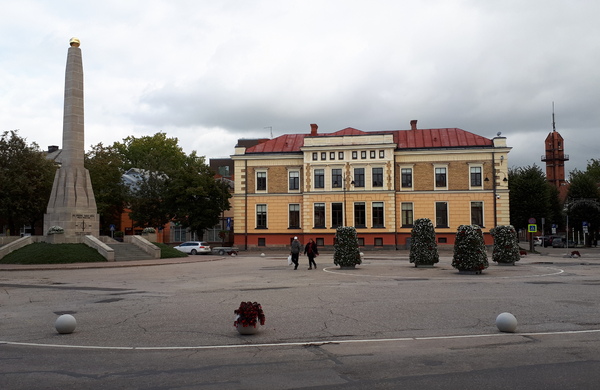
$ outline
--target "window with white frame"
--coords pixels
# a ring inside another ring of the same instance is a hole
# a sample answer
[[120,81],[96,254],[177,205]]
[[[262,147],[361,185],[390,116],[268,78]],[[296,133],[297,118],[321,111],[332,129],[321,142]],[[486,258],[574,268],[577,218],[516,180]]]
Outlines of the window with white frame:
[[300,204],[289,204],[289,228],[300,228]]
[[435,167],[435,187],[438,189],[443,189],[447,188],[447,167]]
[[372,187],[383,187],[383,168],[381,167],[373,167],[372,170]]
[[266,191],[267,189],[267,172],[265,171],[257,171],[256,174],[256,191]]
[[314,206],[314,227],[317,228],[325,228],[325,203],[315,203]]
[[447,202],[436,202],[435,204],[436,222],[436,227],[449,227],[448,222],[448,206]]
[[412,227],[413,225],[413,203],[409,202],[404,202],[402,203],[401,204],[401,216],[402,226],[405,227]]
[[257,204],[256,207],[256,228],[260,229],[264,229],[267,228],[267,205],[265,204]]
[[332,228],[336,228],[344,225],[343,214],[343,204],[341,203],[332,203],[331,206],[331,215],[332,221],[331,226]]
[[481,187],[483,182],[482,179],[482,167],[480,166],[470,166],[470,186],[473,187]]
[[483,202],[479,201],[473,201],[475,202],[471,202],[471,223],[472,225],[476,225],[483,228],[484,226],[483,204]]
[[364,202],[355,202],[354,205],[354,226],[357,228],[362,228],[366,227],[366,206]]
[[331,182],[332,188],[342,188],[343,186],[342,173],[342,169],[336,168],[335,168],[331,170]]
[[325,187],[325,173],[324,169],[315,169],[314,172],[314,188],[318,188],[321,189]]
[[382,202],[372,202],[372,227],[375,228],[383,228],[384,226],[384,203]]
[[299,190],[299,182],[300,172],[298,171],[289,171],[288,175],[289,177],[289,190],[291,191],[295,191]]
[[355,168],[354,171],[354,186],[357,187],[365,187],[365,169],[363,168]]
[[401,186],[403,189],[412,188],[412,184],[413,180],[412,181],[413,175],[412,171],[413,172],[412,168],[401,168]]

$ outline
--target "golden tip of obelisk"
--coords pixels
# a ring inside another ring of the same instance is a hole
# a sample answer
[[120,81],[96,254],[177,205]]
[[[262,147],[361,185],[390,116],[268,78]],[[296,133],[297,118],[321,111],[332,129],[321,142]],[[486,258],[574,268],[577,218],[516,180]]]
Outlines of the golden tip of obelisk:
[[74,37],[70,39],[70,46],[72,46],[79,47],[80,45],[80,40],[78,38]]

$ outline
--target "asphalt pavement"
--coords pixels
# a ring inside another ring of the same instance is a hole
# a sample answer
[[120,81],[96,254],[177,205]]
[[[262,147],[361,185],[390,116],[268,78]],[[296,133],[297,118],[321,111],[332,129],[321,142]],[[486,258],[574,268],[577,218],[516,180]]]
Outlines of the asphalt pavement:
[[[463,275],[451,267],[451,250],[440,250],[441,261],[433,268],[415,268],[408,260],[408,251],[366,251],[364,262],[354,270],[342,270],[332,264],[332,253],[324,253],[317,258],[318,270],[308,270],[308,259],[302,255],[298,271],[287,265],[286,252],[241,252],[239,256],[195,256],[181,259],[47,266],[0,265],[0,389],[110,388],[145,389],[228,389],[361,388],[502,389],[575,389],[596,388],[600,377],[600,249],[577,248],[582,257],[567,257],[566,249],[538,248],[542,253],[525,256],[514,266],[499,266],[492,262],[482,275]],[[256,335],[240,336],[233,326],[234,311],[241,301],[260,301],[266,314],[266,323]],[[498,313],[509,312],[515,315],[519,323],[516,333],[501,333],[494,324]],[[78,325],[72,334],[58,334],[53,324],[60,314],[72,314]]]

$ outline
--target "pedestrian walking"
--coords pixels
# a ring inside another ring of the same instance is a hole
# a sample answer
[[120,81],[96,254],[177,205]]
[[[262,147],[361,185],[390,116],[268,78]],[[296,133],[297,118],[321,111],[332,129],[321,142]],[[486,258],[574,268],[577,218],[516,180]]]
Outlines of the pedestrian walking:
[[294,264],[294,270],[298,269],[299,261],[299,255],[302,249],[302,244],[298,241],[298,237],[294,237],[293,241],[292,241],[290,253],[292,257],[292,261]]
[[315,270],[316,268],[317,270],[317,266],[314,260],[316,256],[320,255],[319,254],[318,251],[318,247],[314,240],[312,239],[311,238],[305,247],[304,254],[308,256],[309,264],[309,270],[313,269],[313,265]]

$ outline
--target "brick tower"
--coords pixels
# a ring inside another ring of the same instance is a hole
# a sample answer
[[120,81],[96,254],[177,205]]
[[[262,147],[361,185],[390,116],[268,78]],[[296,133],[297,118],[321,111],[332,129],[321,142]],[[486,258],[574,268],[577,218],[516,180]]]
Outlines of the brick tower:
[[565,179],[565,170],[564,166],[565,162],[569,160],[569,156],[564,153],[564,139],[556,130],[555,125],[554,108],[554,104],[553,102],[552,122],[553,130],[547,137],[545,141],[545,155],[541,157],[541,161],[546,163],[546,177],[548,182],[557,188],[559,192],[559,196],[561,200],[565,200],[568,190],[568,184]]

